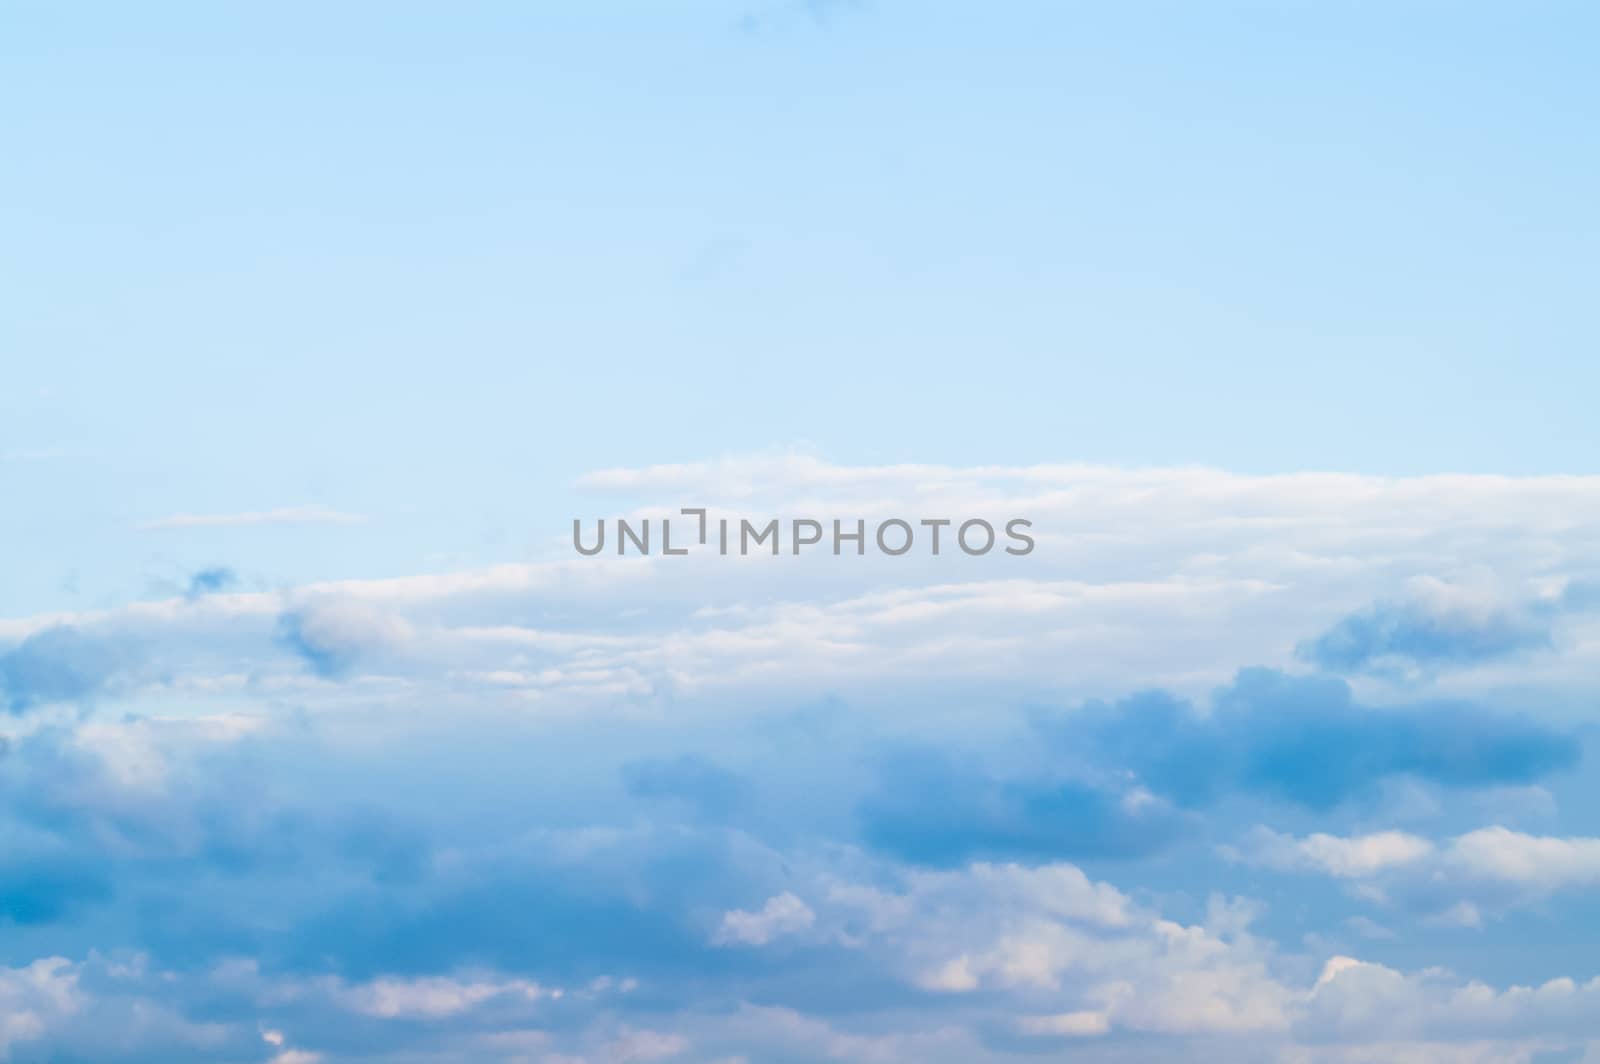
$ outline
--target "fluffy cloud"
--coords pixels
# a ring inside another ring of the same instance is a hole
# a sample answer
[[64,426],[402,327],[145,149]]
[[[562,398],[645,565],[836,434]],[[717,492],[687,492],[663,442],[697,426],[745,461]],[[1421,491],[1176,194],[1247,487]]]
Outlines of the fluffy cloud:
[[801,899],[788,891],[768,900],[758,912],[734,910],[725,915],[713,941],[721,945],[763,946],[782,936],[803,931],[811,927],[815,921],[815,914]]
[[399,648],[415,636],[412,627],[404,618],[392,612],[355,600],[325,598],[284,613],[280,619],[279,630],[282,643],[319,675],[328,678],[343,676],[365,655]]
[[80,1009],[82,1001],[75,969],[65,958],[51,957],[37,960],[19,969],[0,969],[0,1055],[8,1055],[15,1043],[37,1039]]
[[1451,842],[1446,857],[1450,864],[1475,877],[1491,881],[1525,886],[1541,891],[1600,885],[1600,838],[1571,838],[1535,837],[1496,826],[1475,831],[1458,837]]

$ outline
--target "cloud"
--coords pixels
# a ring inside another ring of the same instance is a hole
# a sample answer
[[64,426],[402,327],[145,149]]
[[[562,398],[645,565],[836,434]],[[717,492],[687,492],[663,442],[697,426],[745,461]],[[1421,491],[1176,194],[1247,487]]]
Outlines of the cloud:
[[1431,580],[1417,581],[1411,599],[1382,602],[1345,617],[1328,630],[1298,647],[1297,656],[1333,672],[1358,672],[1474,665],[1552,646],[1552,625],[1559,600],[1510,606]]
[[1393,708],[1366,707],[1355,702],[1348,685],[1335,678],[1294,676],[1266,668],[1242,669],[1233,683],[1215,692],[1207,713],[1165,693],[1150,693],[1041,720],[1043,732],[1066,747],[1088,743],[1110,763],[1130,767],[1150,790],[1189,806],[1205,805],[1233,792],[1253,792],[1314,809],[1327,810],[1392,778],[1407,777],[1446,787],[1474,787],[1528,783],[1577,764],[1581,750],[1574,736],[1524,718],[1488,712],[1469,705],[1430,704]]
[[274,1055],[268,1064],[320,1064],[324,1059],[321,1054],[304,1050],[290,1049]]
[[[416,714],[464,704],[595,710],[712,702],[745,706],[894,690],[908,700],[1113,698],[1128,690],[1154,686],[1193,699],[1227,680],[1240,665],[1292,666],[1295,645],[1405,588],[1409,603],[1433,582],[1456,598],[1488,572],[1514,620],[1521,602],[1578,601],[1598,569],[1587,532],[1600,529],[1600,477],[1371,477],[1331,474],[1256,477],[1203,469],[1122,469],[1088,466],[840,466],[805,456],[777,455],[677,466],[603,471],[585,478],[584,488],[622,494],[626,515],[657,520],[699,502],[755,518],[799,512],[876,521],[890,516],[1027,515],[1040,545],[1028,558],[862,558],[846,567],[833,558],[574,558],[568,528],[549,527],[546,560],[456,572],[328,582],[271,592],[211,594],[63,615],[0,619],[0,638],[21,638],[60,624],[110,636],[137,634],[156,658],[142,676],[153,684],[291,690],[311,708],[326,708],[349,696],[305,677],[396,680],[395,711]],[[1599,641],[1564,629],[1561,644],[1527,671],[1516,653],[1492,656],[1472,671],[1425,667],[1464,700],[1522,683],[1563,699],[1581,692],[1593,674]],[[324,599],[384,611],[429,636],[374,652],[297,640],[294,615],[275,645],[272,624]],[[1562,624],[1582,623],[1576,605],[1561,606]],[[1475,616],[1470,602],[1442,612]]]
[[[271,775],[256,761],[261,741],[248,730],[230,732],[207,729],[202,720],[91,722],[73,728],[43,727],[15,740],[0,763],[0,836],[6,839],[6,855],[0,859],[0,917],[21,925],[66,929],[83,917],[104,914],[118,903],[150,907],[141,934],[173,946],[179,939],[252,937],[262,921],[276,919],[257,897],[313,873],[344,891],[376,883],[395,890],[419,879],[432,854],[425,834],[406,817],[344,801],[308,803],[274,793]],[[176,937],[168,937],[162,925],[169,906],[187,908],[197,928],[175,918]],[[198,884],[226,883],[220,908]],[[172,897],[174,886],[187,882],[197,893]]]
[[1307,870],[1343,878],[1369,877],[1396,867],[1415,864],[1433,855],[1434,847],[1430,840],[1399,831],[1387,831],[1352,837],[1340,837],[1318,832],[1300,840],[1259,828],[1244,852],[1231,849],[1226,852],[1255,863],[1284,870]]
[[1426,911],[1429,921],[1442,926],[1479,926],[1484,915],[1539,902],[1559,892],[1600,887],[1600,838],[1536,836],[1493,825],[1437,841],[1408,833],[1389,831],[1346,837],[1317,833],[1299,839],[1258,826],[1239,847],[1222,847],[1225,857],[1278,871],[1320,874],[1356,883],[1356,896],[1383,904],[1397,903]]
[[[596,477],[655,516],[691,502],[851,516],[1026,512],[1041,532],[1037,554],[1010,568],[974,560],[694,559],[547,561],[244,593],[218,570],[164,601],[0,621],[0,697],[29,713],[0,721],[0,906],[10,913],[0,1015],[33,1016],[12,1039],[14,1059],[206,1062],[296,1053],[332,1064],[619,1060],[674,1053],[695,1061],[1019,1062],[1064,1053],[1093,1064],[1156,1060],[1524,1063],[1599,1039],[1581,960],[1509,936],[1572,937],[1596,883],[1594,842],[1578,827],[1587,794],[1574,733],[1554,721],[1592,695],[1596,644],[1579,607],[1593,585],[1600,479],[1245,477],[1215,471],[835,466],[805,458],[745,460]],[[1351,680],[1298,673],[1293,648],[1377,601],[1423,611],[1376,622]],[[1547,782],[1546,834],[1461,829],[1459,791]],[[1473,980],[1430,968],[1429,948],[1475,920]],[[1245,838],[1237,869],[1211,859],[1212,845],[1264,820],[1293,834]],[[1503,633],[1545,618],[1555,634],[1536,659]],[[1485,651],[1473,660],[1428,640],[1462,634]],[[1281,913],[1218,889],[1294,899]],[[1401,791],[1433,802],[1422,813],[1388,804]],[[25,976],[32,959],[75,958]]]
[[[19,967],[0,967],[0,1059],[23,1061],[49,1059],[147,1061],[161,1060],[194,1064],[223,1058],[218,1049],[227,1039],[225,1027],[199,1019],[187,1019],[173,1001],[161,995],[141,963],[124,964],[99,956],[77,961],[53,954]],[[234,1039],[235,1045],[249,1045],[248,1038]],[[255,1053],[240,1059],[260,1059]]]
[[131,660],[127,648],[106,640],[89,636],[75,628],[63,625],[46,629],[24,639],[17,645],[0,655],[0,701],[11,714],[20,714],[42,704],[81,701],[102,693],[123,673]]
[[1453,841],[1445,860],[1473,877],[1526,886],[1545,892],[1559,889],[1600,885],[1600,838],[1537,837],[1494,826],[1459,836]]
[[[151,962],[114,976],[106,961],[56,962],[49,985],[73,979],[72,1013],[40,1011],[35,1055],[115,1061],[253,1059],[264,1030],[280,1033],[271,1050],[394,1064],[420,1060],[626,1060],[676,1052],[707,1060],[1023,1061],[1072,1043],[1084,1060],[1161,1060],[1178,1053],[1204,1060],[1265,1060],[1365,1046],[1366,1059],[1395,1059],[1385,1040],[1414,1041],[1419,1060],[1452,1060],[1463,1034],[1450,1026],[1477,995],[1492,1013],[1461,1029],[1486,1039],[1544,1036],[1546,1022],[1572,1039],[1600,1034],[1584,1011],[1594,1000],[1586,986],[1496,989],[1437,972],[1410,973],[1359,959],[1287,956],[1255,931],[1261,907],[1244,899],[1211,898],[1197,916],[1165,893],[1122,889],[1071,864],[971,863],[933,870],[911,868],[830,842],[772,850],[725,828],[614,828],[587,809],[583,828],[518,830],[485,841],[456,836],[449,857],[403,888],[352,885],[333,864],[290,865],[276,882],[231,880],[214,889],[191,869],[158,898],[196,932],[182,944],[145,932]],[[1399,868],[1399,846],[1375,836],[1309,850],[1351,870]],[[1371,1020],[1367,998],[1385,995],[1409,1015]],[[108,1024],[152,1013],[164,1019],[129,1030]],[[138,879],[121,867],[118,882],[140,894]],[[226,933],[240,919],[254,922],[254,934]],[[226,911],[215,906],[239,890],[249,894]]]
[[191,575],[188,585],[187,594],[192,598],[221,591],[233,586],[238,582],[237,574],[231,569],[220,565],[199,570]]
[[281,643],[299,657],[319,676],[332,679],[347,674],[364,655],[396,649],[411,640],[414,634],[412,626],[395,612],[355,600],[341,598],[316,601],[286,612],[279,618],[278,637]]
[[709,941],[714,923],[751,882],[737,841],[717,833],[641,830],[539,830],[522,844],[467,854],[437,864],[421,882],[402,892],[380,882],[330,897],[316,914],[302,917],[295,934],[262,949],[272,964],[293,969],[333,965],[353,979],[422,974],[471,967],[494,969],[557,983],[591,979],[627,966],[627,975],[719,970]]
[[1150,853],[1175,837],[1182,820],[1162,803],[1136,791],[1116,792],[1069,779],[1031,778],[999,779],[974,767],[963,767],[934,751],[907,751],[890,756],[884,763],[876,790],[861,801],[858,811],[864,837],[874,847],[908,861],[951,867],[973,860],[1033,859],[1044,860],[1065,857],[1130,857]]
[[777,938],[803,931],[811,927],[815,921],[815,914],[799,897],[787,891],[769,899],[759,911],[751,912],[736,910],[726,913],[713,939],[715,945],[765,946]]
[[1436,1039],[1454,1041],[1491,1037],[1592,1037],[1600,1031],[1600,978],[1582,984],[1567,978],[1554,978],[1536,986],[1513,986],[1502,989],[1460,979],[1441,969],[1409,974],[1383,964],[1338,956],[1329,959],[1307,998],[1298,1025],[1308,1038],[1357,1039],[1366,1042]]
[[257,511],[205,514],[177,514],[145,522],[137,527],[143,531],[198,528],[230,528],[275,525],[322,524],[354,524],[366,520],[362,516],[317,506],[296,506]]
[[38,1039],[52,1027],[74,1014],[81,1006],[77,975],[69,961],[61,957],[40,958],[23,968],[0,968],[0,1055],[9,1057],[15,1044]]
[[[1012,1038],[1078,1039],[1125,1032],[1172,1036],[1278,1034],[1290,1028],[1297,992],[1273,976],[1271,948],[1249,934],[1254,911],[1248,904],[1213,897],[1203,922],[1186,926],[1140,904],[1108,884],[1093,881],[1072,865],[1054,864],[1036,868],[978,863],[970,868],[910,876],[895,897],[901,904],[872,933],[872,940],[900,954],[908,976],[946,1001],[940,1012],[952,1018],[987,1001],[1008,1000],[1011,1004],[992,1021],[1010,1028]],[[848,893],[838,896],[842,905],[860,904]],[[832,916],[821,910],[819,922]]]
[[317,990],[328,994],[342,1007],[359,1014],[388,1019],[404,1018],[433,1019],[457,1015],[479,1007],[497,998],[508,997],[530,1002],[552,997],[559,998],[563,993],[523,979],[423,977],[407,979],[382,978],[349,987],[335,980],[319,982]]

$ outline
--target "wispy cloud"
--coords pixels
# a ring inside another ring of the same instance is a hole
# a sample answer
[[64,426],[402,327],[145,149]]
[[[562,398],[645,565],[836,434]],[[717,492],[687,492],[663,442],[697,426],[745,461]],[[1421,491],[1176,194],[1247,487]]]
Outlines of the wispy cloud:
[[141,531],[189,528],[220,527],[243,527],[292,524],[350,524],[364,522],[364,516],[317,506],[277,507],[270,510],[212,514],[177,514],[141,523],[138,527]]

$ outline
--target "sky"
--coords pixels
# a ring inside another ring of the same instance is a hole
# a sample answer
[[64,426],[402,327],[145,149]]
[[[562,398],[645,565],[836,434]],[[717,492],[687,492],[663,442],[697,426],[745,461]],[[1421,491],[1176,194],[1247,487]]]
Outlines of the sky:
[[[776,1064],[1041,1060],[1533,1064],[1600,1062],[1600,829],[1593,759],[1600,595],[1593,250],[1600,226],[1594,7],[1575,3],[966,3],[829,0],[559,4],[0,4],[0,791],[0,1061]],[[1028,519],[1037,547],[1026,555],[791,553],[579,556],[572,521],[660,521],[687,506],[736,520]]]

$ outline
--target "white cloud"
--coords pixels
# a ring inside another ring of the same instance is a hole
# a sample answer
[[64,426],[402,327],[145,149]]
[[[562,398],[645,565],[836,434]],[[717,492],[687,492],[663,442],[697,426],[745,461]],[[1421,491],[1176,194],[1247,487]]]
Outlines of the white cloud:
[[[1531,987],[1494,988],[1439,969],[1407,972],[1347,956],[1333,955],[1306,977],[1303,962],[1251,933],[1254,904],[1214,899],[1202,924],[1181,924],[1103,884],[1084,879],[1097,895],[1118,898],[1115,920],[1105,921],[1079,905],[1052,906],[1050,892],[1015,892],[1013,882],[1044,872],[1064,883],[1077,880],[1071,865],[1034,870],[991,865],[906,879],[901,919],[873,934],[872,945],[902,952],[911,982],[950,994],[953,1000],[992,1001],[997,993],[1010,1003],[1018,1033],[1091,1042],[1119,1031],[1171,1036],[1197,1047],[1204,1036],[1250,1037],[1268,1060],[1388,1059],[1382,1046],[1401,1047],[1393,1059],[1526,1059],[1541,1037],[1575,1039],[1600,1037],[1600,978],[1583,984],[1559,977]],[[825,907],[816,914],[821,927],[833,918]],[[1135,1059],[1168,1059],[1168,1049]]]
[[1435,849],[1429,840],[1399,831],[1387,831],[1352,837],[1342,837],[1321,833],[1298,839],[1260,828],[1253,833],[1243,851],[1229,849],[1228,854],[1259,864],[1283,870],[1307,870],[1343,878],[1369,877],[1385,870],[1418,862],[1430,856]]
[[1532,836],[1496,826],[1477,830],[1458,837],[1451,844],[1446,859],[1451,867],[1477,879],[1524,886],[1542,893],[1571,888],[1600,886],[1600,838],[1569,838]]
[[147,971],[142,957],[123,965],[91,952],[86,959],[76,961],[57,956],[44,957],[17,968],[0,967],[0,1060],[47,1058],[102,1059],[155,1047],[158,1055],[177,1049],[180,1056],[217,1056],[216,1050],[228,1034],[224,1024],[186,1020],[172,996],[168,973]]
[[1439,926],[1478,927],[1487,912],[1533,902],[1560,891],[1600,886],[1600,838],[1536,836],[1495,825],[1436,842],[1395,830],[1345,838],[1318,833],[1300,839],[1261,828],[1254,829],[1240,847],[1223,847],[1225,857],[1283,871],[1303,871],[1357,881],[1356,894],[1378,902],[1399,900],[1428,908],[1427,922]]
[[726,913],[713,940],[714,944],[729,945],[763,946],[780,937],[796,934],[810,928],[815,921],[815,914],[809,906],[793,893],[785,892],[769,899],[759,911],[751,912],[736,910]]
[[689,1049],[689,1041],[680,1035],[649,1030],[639,1030],[627,1032],[606,1046],[601,1059],[609,1064],[640,1064],[679,1056]]
[[1581,984],[1567,978],[1554,978],[1536,986],[1514,986],[1502,989],[1458,978],[1440,968],[1410,974],[1379,964],[1336,956],[1327,962],[1307,1001],[1301,1024],[1306,1033],[1364,1040],[1422,1038],[1446,1040],[1566,1035],[1570,1037],[1594,1036],[1600,1016],[1600,978]]
[[333,997],[341,1006],[353,1012],[386,1019],[434,1019],[460,1014],[500,997],[511,997],[530,1002],[562,995],[560,990],[552,991],[528,980],[458,979],[443,977],[422,977],[409,979],[383,978],[364,983],[333,988]]
[[316,1052],[296,1049],[289,1049],[274,1055],[271,1059],[270,1064],[319,1064],[323,1059],[322,1055]]
[[67,1021],[82,1008],[84,998],[80,990],[77,968],[63,957],[41,958],[21,968],[0,968],[0,1057],[9,1056],[13,1045],[41,1038],[53,1028]]
[[1107,1013],[1102,1011],[1077,1011],[1046,1016],[1035,1016],[1023,1017],[1019,1022],[1019,1027],[1024,1033],[1038,1035],[1054,1035],[1072,1037],[1086,1037],[1103,1035],[1110,1031],[1110,1021]]

